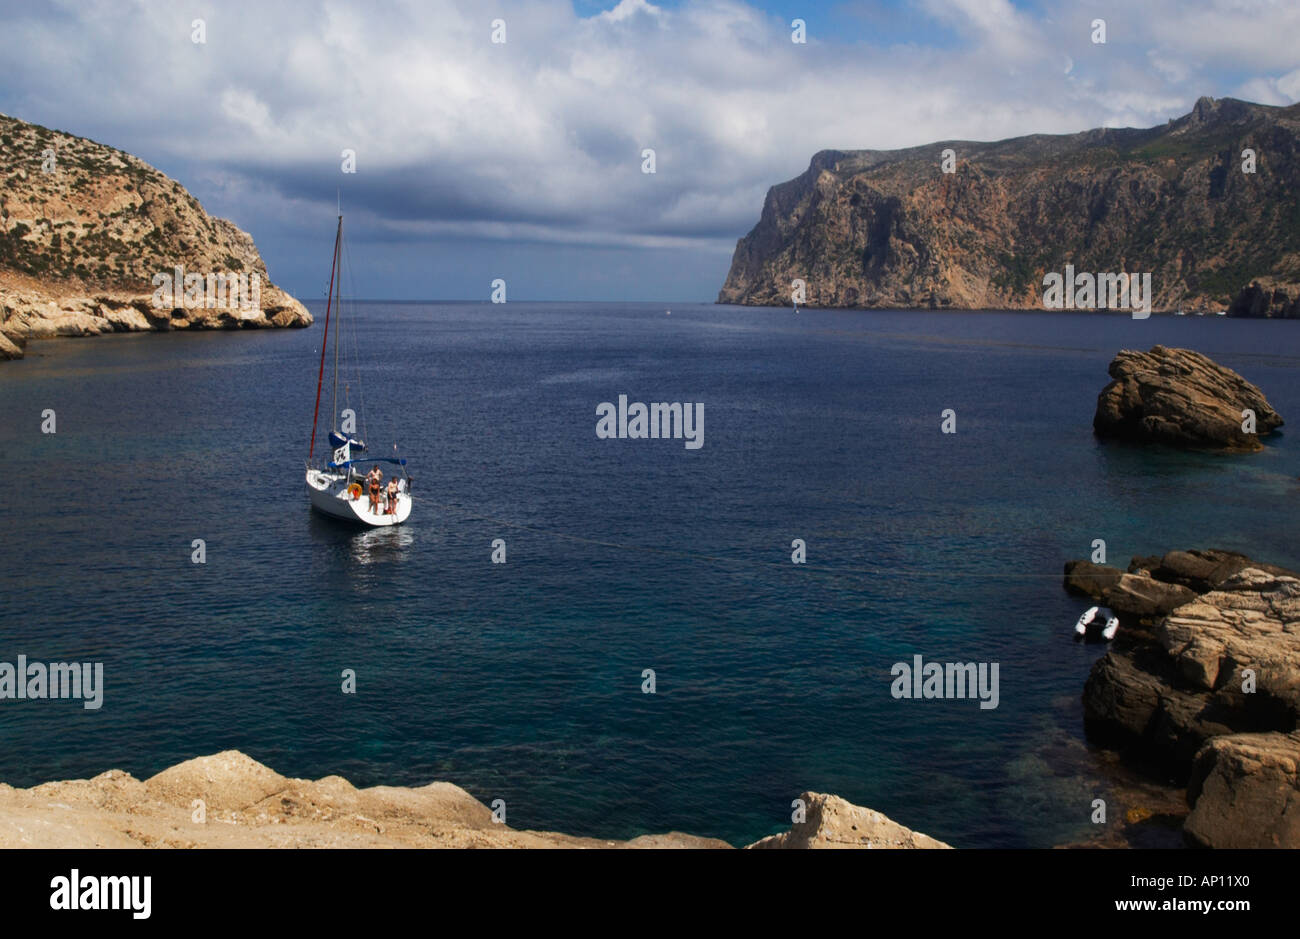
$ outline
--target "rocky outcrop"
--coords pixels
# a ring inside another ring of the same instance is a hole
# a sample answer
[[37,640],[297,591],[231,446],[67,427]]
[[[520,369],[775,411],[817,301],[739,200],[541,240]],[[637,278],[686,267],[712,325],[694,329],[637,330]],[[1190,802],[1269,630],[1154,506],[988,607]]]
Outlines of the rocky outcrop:
[[[1122,619],[1115,647],[1095,664],[1084,689],[1085,726],[1091,739],[1155,760],[1178,778],[1186,778],[1196,753],[1211,738],[1222,734],[1273,730],[1291,732],[1300,721],[1300,575],[1225,552],[1172,552],[1151,569],[1122,574],[1110,568],[1112,581],[1106,586],[1097,572],[1076,562],[1066,571],[1067,590],[1083,592],[1111,606]],[[1131,594],[1149,597],[1169,588],[1192,596],[1163,614],[1163,604],[1127,606],[1122,601]],[[1157,580],[1154,575],[1190,567],[1197,571],[1188,581],[1204,590]],[[1116,585],[1126,581],[1135,586],[1121,596]],[[1135,565],[1151,559],[1135,559]]]
[[1188,802],[1193,806],[1183,830],[1195,845],[1218,848],[1300,848],[1300,733],[1282,734],[1277,732],[1220,736],[1209,741],[1196,757],[1188,787]]
[[[1156,345],[1147,353],[1124,349],[1110,362],[1109,373],[1113,380],[1099,394],[1093,426],[1098,437],[1165,444],[1174,447],[1247,451],[1262,449],[1259,437],[1270,433],[1285,423],[1260,390],[1235,372],[1194,351]],[[1244,429],[1247,409],[1254,413],[1254,432]]]
[[[1254,278],[1300,284],[1300,135],[1300,104],[1279,108],[1230,99],[1201,98],[1189,114],[1153,129],[1101,128],[1070,135],[1035,135],[996,142],[946,141],[895,151],[824,151],[814,155],[805,174],[769,189],[758,224],[738,243],[718,302],[790,306],[792,280],[804,280],[808,305],[828,307],[989,309],[1042,308],[1044,274],[1063,272],[1068,263],[1078,272],[1151,272],[1154,309],[1219,312]],[[1255,149],[1260,171],[1243,173],[1241,153]],[[952,150],[952,172],[943,172],[946,150]]]
[[[306,326],[313,320],[303,305],[273,285],[251,237],[230,222],[208,216],[196,200],[177,183],[131,155],[103,145],[0,115],[0,352],[0,359],[21,357],[26,340],[70,336],[91,336],[111,332],[183,329],[225,329]],[[154,275],[175,276],[177,268],[204,281],[187,300],[181,291],[159,292]],[[231,296],[226,282],[242,279],[248,286],[238,300]]]
[[1085,560],[1074,560],[1066,563],[1064,585],[1068,593],[1091,598],[1113,609],[1131,630],[1135,626],[1150,626],[1160,617],[1225,583],[1232,576],[1248,568],[1283,577],[1296,576],[1285,568],[1253,560],[1240,553],[1221,550],[1174,550],[1160,556],[1139,556],[1132,559],[1126,571]]
[[805,791],[800,797],[805,805],[805,821],[793,824],[789,832],[767,837],[748,846],[753,849],[806,848],[873,848],[940,849],[951,847],[929,836],[909,829],[878,812],[854,805],[837,796]]
[[21,358],[24,353],[23,348],[20,342],[14,342],[0,330],[0,360],[7,360]]
[[[1222,846],[1272,846],[1275,833],[1297,831],[1295,773],[1300,754],[1300,581],[1298,574],[1226,551],[1175,551],[1158,558],[1134,558],[1127,573],[1082,561],[1067,565],[1066,589],[1112,605],[1122,622],[1113,648],[1095,663],[1083,690],[1085,729],[1090,740],[1122,752],[1189,786],[1188,836],[1200,843]],[[1165,598],[1158,604],[1123,604],[1129,596]],[[1250,826],[1233,824],[1234,817],[1246,811],[1257,820]],[[1163,613],[1163,608],[1185,592],[1191,598]]]
[[1122,572],[1110,567],[1081,560],[1068,562],[1065,569],[1065,585],[1068,592],[1091,597],[1123,617],[1138,619],[1165,614],[1196,597],[1195,591],[1175,583],[1169,583],[1138,574]]
[[[640,836],[625,842],[513,828],[494,821],[492,811],[460,787],[442,781],[415,788],[380,786],[360,790],[341,777],[329,776],[315,781],[287,778],[236,750],[185,761],[143,781],[116,769],[90,779],[47,783],[23,790],[0,784],[0,848],[259,847],[379,848],[384,847],[607,848],[731,848],[725,841],[676,832]],[[804,793],[812,826],[795,826],[791,833],[763,840],[752,847],[946,847],[927,836],[916,834],[876,813],[832,796]]]
[[[76,294],[56,296],[57,288],[0,272],[0,338],[0,358],[21,358],[27,340],[95,336],[116,332],[297,327],[309,325],[312,317],[299,302],[274,286],[261,288],[260,303],[247,309],[234,305],[223,308],[156,307],[150,295],[135,295],[128,292],[97,291],[89,295]],[[13,347],[10,354],[6,354],[6,344]]]
[[458,786],[439,781],[417,788],[379,786],[360,790],[341,777],[331,776],[315,781],[286,778],[236,750],[182,762],[143,782],[116,769],[87,780],[46,783],[23,791],[0,784],[0,847],[306,847],[353,848],[398,847],[629,847],[728,848],[726,842],[677,833],[648,836],[621,842],[515,829],[493,821],[492,811]]
[[1292,575],[1286,568],[1254,560],[1241,553],[1218,550],[1200,550],[1186,551],[1174,550],[1161,556],[1135,557],[1130,564],[1130,570],[1145,573],[1159,582],[1183,586],[1199,594],[1213,590],[1234,575],[1249,567],[1282,576]]
[[1227,315],[1234,317],[1249,318],[1282,318],[1293,319],[1300,318],[1300,284],[1280,284],[1260,282],[1253,282],[1238,293],[1227,310]]

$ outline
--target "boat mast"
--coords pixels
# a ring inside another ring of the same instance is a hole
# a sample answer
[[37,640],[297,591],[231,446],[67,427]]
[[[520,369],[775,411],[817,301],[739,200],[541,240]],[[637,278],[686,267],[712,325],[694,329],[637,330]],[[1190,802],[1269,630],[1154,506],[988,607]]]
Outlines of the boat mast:
[[328,345],[330,319],[336,272],[342,223],[342,215],[338,220],[338,226],[332,260],[330,283],[327,298],[327,312],[322,344],[320,364],[318,375],[318,384],[313,419],[313,426],[309,450],[308,465],[310,466],[312,457],[314,453],[314,443],[317,424],[321,390],[323,382],[323,372],[327,343]]
[[[335,315],[335,333],[334,338],[335,344],[332,407],[332,430],[337,432],[339,412],[337,408],[338,367],[339,357],[339,323],[342,313],[342,302],[341,298],[342,284],[342,274],[340,270],[338,287],[339,303],[339,313]],[[338,218],[338,229],[335,252],[335,264],[339,259],[341,241],[342,216],[340,211]]]

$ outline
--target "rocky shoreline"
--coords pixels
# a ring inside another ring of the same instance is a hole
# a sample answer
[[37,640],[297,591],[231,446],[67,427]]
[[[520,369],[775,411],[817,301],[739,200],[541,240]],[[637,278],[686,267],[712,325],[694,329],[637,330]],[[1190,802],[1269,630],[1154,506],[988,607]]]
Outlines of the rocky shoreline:
[[[21,790],[0,783],[0,849],[11,848],[581,848],[732,848],[725,840],[674,832],[618,841],[512,828],[493,820],[493,811],[458,786],[442,781],[415,788],[382,786],[359,789],[338,775],[312,781],[285,777],[236,750],[185,761],[143,781],[116,769],[87,780],[52,782]],[[883,815],[831,795],[804,792],[805,819],[784,833],[759,840],[750,848],[948,848],[943,843],[901,826]]]
[[1079,559],[1065,565],[1064,589],[1108,606],[1120,619],[1120,630],[1110,650],[1093,667],[1084,689],[1085,730],[1089,739],[1175,785],[1186,785],[1190,812],[1182,829],[1190,844],[1212,847],[1300,847],[1300,602],[1300,574],[1227,550],[1172,551],[1160,557],[1134,557],[1125,571]]
[[24,358],[28,341],[93,336],[122,332],[161,332],[184,330],[290,328],[310,326],[314,318],[299,301],[273,286],[262,287],[261,305],[250,309],[215,309],[155,308],[150,295],[98,290],[93,291],[52,284],[17,284],[17,278],[0,271],[0,360]]

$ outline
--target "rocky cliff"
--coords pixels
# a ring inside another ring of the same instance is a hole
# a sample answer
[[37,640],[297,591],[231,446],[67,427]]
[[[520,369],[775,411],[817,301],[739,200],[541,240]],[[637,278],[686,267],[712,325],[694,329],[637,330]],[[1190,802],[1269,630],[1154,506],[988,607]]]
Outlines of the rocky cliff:
[[[879,308],[1042,308],[1044,275],[1072,265],[1077,272],[1151,273],[1155,310],[1227,310],[1231,304],[1237,315],[1268,315],[1267,310],[1294,310],[1289,298],[1300,297],[1300,104],[1277,108],[1237,100],[1201,98],[1189,114],[1153,129],[1103,128],[1070,135],[1037,135],[990,143],[947,141],[897,151],[823,151],[814,156],[806,173],[769,191],[757,226],[739,242],[718,302],[790,306],[792,280],[805,280],[808,305]],[[1240,295],[1256,279],[1268,285],[1268,302]],[[1255,173],[1243,172],[1243,150],[1255,152]],[[942,172],[944,150],[953,150],[953,173]]]
[[1229,316],[1248,318],[1275,318],[1300,319],[1300,286],[1274,282],[1269,278],[1262,278],[1251,283],[1238,294],[1227,311]]
[[[0,115],[0,342],[0,359],[20,357],[26,340],[121,331],[286,326],[307,326],[313,319],[299,302],[272,285],[251,237],[226,220],[211,218],[180,184],[131,155],[94,142]],[[180,289],[159,294],[156,274],[176,278],[177,269],[202,279],[188,299]],[[240,281],[249,286],[235,299],[231,295]]]
[[[24,790],[0,784],[0,848],[258,847],[337,848],[419,847],[578,848],[731,848],[725,841],[675,832],[617,841],[519,829],[494,821],[492,811],[460,787],[442,781],[415,788],[380,786],[360,790],[341,777],[329,776],[316,781],[286,778],[236,750],[184,761],[144,781],[116,769],[90,779],[46,783]],[[808,820],[788,833],[756,843],[753,847],[947,847],[931,838],[913,833],[884,816],[832,796],[804,792]]]

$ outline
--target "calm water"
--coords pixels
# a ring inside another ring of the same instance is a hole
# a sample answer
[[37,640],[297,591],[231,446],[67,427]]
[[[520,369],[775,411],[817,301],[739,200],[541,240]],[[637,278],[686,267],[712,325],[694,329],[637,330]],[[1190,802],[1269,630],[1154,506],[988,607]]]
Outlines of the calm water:
[[[514,304],[363,304],[357,328],[368,440],[376,451],[400,444],[415,477],[416,513],[403,529],[357,533],[311,515],[302,486],[321,330],[128,336],[35,344],[27,361],[0,366],[0,439],[11,470],[0,498],[0,660],[103,661],[107,692],[99,712],[70,701],[0,701],[0,780],[20,786],[121,768],[143,778],[188,757],[236,747],[289,776],[344,775],[359,785],[455,781],[483,799],[505,798],[511,825],[619,838],[672,828],[743,843],[788,827],[791,800],[806,789],[834,792],[960,846],[1043,846],[1082,836],[1098,784],[1080,733],[1082,683],[1100,648],[1069,641],[1081,604],[1060,589],[1061,564],[1104,537],[1113,563],[1175,547],[1218,546],[1297,566],[1300,435],[1277,436],[1261,454],[1221,458],[1100,445],[1090,433],[1093,408],[1115,351],[1161,343],[1194,347],[1258,383],[1283,416],[1300,423],[1300,323],[1071,315],[787,311],[724,306]],[[705,402],[705,445],[595,438],[595,406],[623,393],[634,400]],[[1001,706],[981,711],[974,700],[893,700],[889,667],[918,653],[928,660],[999,662]],[[808,565],[790,564],[791,539],[807,540]],[[57,410],[57,434],[40,434],[42,409]],[[939,433],[943,409],[956,409],[958,434]],[[344,668],[356,669],[358,694],[339,692]],[[494,538],[506,539],[508,563],[489,563]],[[193,538],[206,540],[207,564],[190,563]],[[641,693],[644,668],[656,670],[658,694]]]

